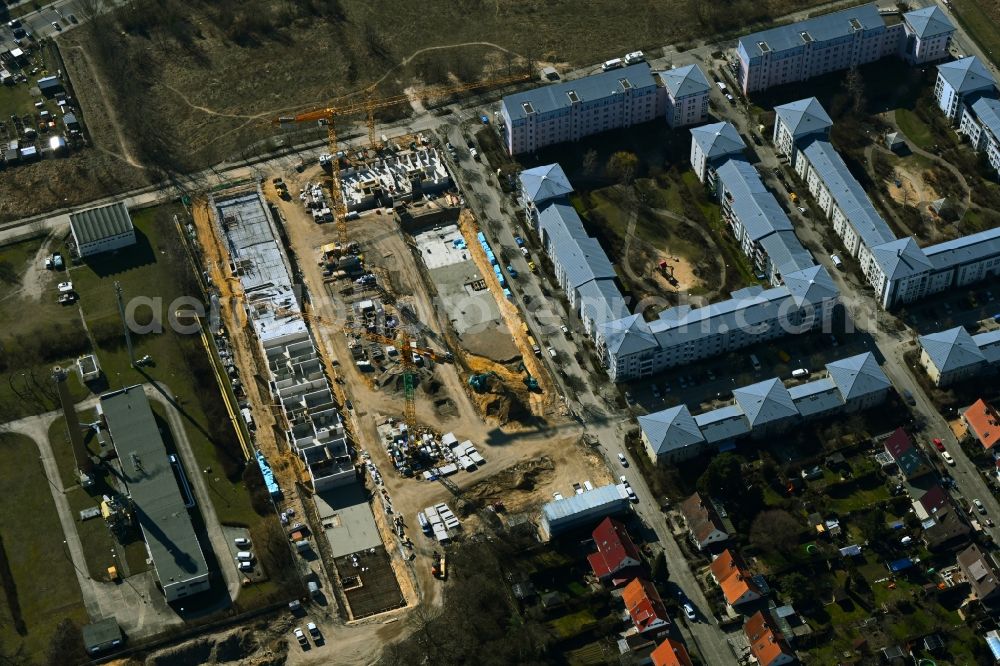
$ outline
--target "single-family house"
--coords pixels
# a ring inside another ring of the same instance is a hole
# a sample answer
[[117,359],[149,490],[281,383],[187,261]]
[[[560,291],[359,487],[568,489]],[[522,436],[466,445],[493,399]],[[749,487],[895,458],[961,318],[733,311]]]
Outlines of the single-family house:
[[761,611],[759,611],[744,624],[744,631],[749,643],[751,657],[761,666],[779,666],[795,661],[795,654],[783,636],[777,631],[768,615]]
[[912,480],[930,472],[932,469],[925,457],[916,447],[911,437],[901,426],[884,441],[884,449],[890,455],[902,474],[908,479]]
[[638,633],[659,637],[668,634],[670,627],[670,621],[661,598],[652,583],[642,578],[635,578],[622,590],[622,599],[636,629]]
[[624,583],[636,575],[642,562],[639,550],[631,539],[624,525],[615,519],[609,517],[604,519],[592,533],[597,552],[589,555],[588,560],[596,576],[603,581],[610,582],[616,586]]
[[701,551],[710,546],[723,543],[729,539],[729,535],[725,528],[719,515],[710,499],[702,497],[698,492],[681,503],[679,508],[684,519],[692,541]]
[[972,588],[974,595],[980,602],[987,603],[995,601],[1000,593],[1000,574],[991,556],[981,551],[977,545],[973,544],[958,554],[956,560],[957,564]]
[[980,398],[962,414],[962,420],[967,429],[967,433],[978,441],[987,450],[991,450],[1000,439],[1000,414],[994,407]]
[[763,595],[761,590],[754,581],[746,566],[732,550],[727,549],[712,561],[710,569],[714,578],[721,589],[728,605],[734,607],[738,605],[760,599]]
[[650,656],[653,666],[694,666],[684,644],[671,638],[667,638],[652,652]]

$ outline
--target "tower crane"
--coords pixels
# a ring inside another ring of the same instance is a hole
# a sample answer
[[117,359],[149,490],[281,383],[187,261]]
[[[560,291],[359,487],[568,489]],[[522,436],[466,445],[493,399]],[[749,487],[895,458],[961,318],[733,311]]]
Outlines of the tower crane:
[[[362,100],[344,101],[332,106],[317,109],[292,116],[279,117],[276,121],[281,127],[287,127],[293,124],[309,122],[325,122],[328,136],[329,151],[331,158],[330,190],[333,201],[333,211],[341,246],[346,248],[347,242],[346,207],[343,200],[337,157],[339,150],[336,125],[337,118],[362,113],[366,114],[370,147],[377,149],[375,133],[375,111],[410,102],[411,98],[408,94],[379,98],[375,96],[375,87],[371,86],[364,91]],[[431,87],[424,90],[420,96],[433,99],[447,96],[452,94],[525,81],[531,77],[526,71],[519,74],[490,78],[460,85]]]

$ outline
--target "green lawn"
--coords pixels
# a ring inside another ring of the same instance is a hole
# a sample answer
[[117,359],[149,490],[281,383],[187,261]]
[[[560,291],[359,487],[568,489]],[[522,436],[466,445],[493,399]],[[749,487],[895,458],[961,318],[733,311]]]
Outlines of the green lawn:
[[40,462],[37,446],[27,437],[10,434],[0,434],[0,450],[5,460],[18,462],[0,466],[0,484],[8,501],[6,510],[0,513],[0,532],[17,592],[17,599],[27,632],[19,636],[10,623],[9,599],[0,606],[0,640],[7,652],[21,648],[36,661],[43,657],[57,623],[66,618],[82,625],[89,621],[73,566],[63,543],[63,534],[47,480]]
[[597,620],[590,610],[585,609],[574,613],[562,616],[553,620],[548,623],[558,638],[562,640],[575,636],[591,628],[596,624]]
[[925,150],[929,148],[937,142],[930,127],[919,118],[915,112],[909,109],[897,109],[895,113],[895,119],[900,129],[906,136],[910,140],[918,147]]

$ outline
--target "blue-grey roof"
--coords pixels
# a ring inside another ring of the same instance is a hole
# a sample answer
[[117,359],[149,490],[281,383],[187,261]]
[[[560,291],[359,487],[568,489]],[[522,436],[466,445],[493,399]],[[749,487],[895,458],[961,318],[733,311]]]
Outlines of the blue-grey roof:
[[733,159],[727,161],[717,169],[717,181],[724,196],[731,196],[731,208],[753,241],[757,241],[771,233],[781,230],[792,230],[792,224],[774,197],[763,184],[756,169],[746,161],[741,159]]
[[835,409],[843,404],[843,400],[835,383],[830,378],[823,378],[789,388],[788,392],[800,415],[804,417],[808,417]]
[[758,241],[768,256],[769,260],[783,279],[786,275],[809,268],[815,265],[812,255],[802,247],[793,230],[781,230],[769,235]]
[[939,75],[959,94],[964,94],[993,87],[997,83],[982,63],[976,56],[970,56],[958,60],[941,64],[937,67]]
[[680,405],[655,413],[638,417],[638,422],[641,429],[653,450],[657,455],[704,443],[705,439],[686,405]]
[[707,443],[714,444],[746,435],[750,433],[751,427],[742,409],[737,405],[729,405],[724,407],[694,416],[695,421],[704,436]]
[[600,326],[600,333],[609,352],[618,355],[627,355],[657,348],[658,343],[649,326],[641,314],[635,314],[616,321],[612,321]]
[[817,133],[826,133],[833,123],[831,119],[821,104],[815,97],[810,97],[774,107],[777,119],[788,128],[793,138],[797,139]]
[[671,96],[675,99],[709,91],[711,85],[699,66],[694,64],[660,72],[660,76]]
[[891,383],[879,366],[875,358],[869,351],[858,355],[831,362],[826,365],[830,378],[838,387],[844,400],[850,400],[889,389]]
[[558,198],[573,192],[573,189],[560,165],[556,163],[542,166],[522,171],[519,177],[522,194],[530,201],[537,204],[547,200]]
[[972,336],[973,340],[984,356],[987,362],[991,364],[996,364],[1000,363],[1000,328],[994,330],[982,333]]
[[925,252],[921,250],[911,236],[879,245],[871,249],[874,259],[888,279],[893,280],[902,279],[919,274],[931,269],[932,265]]
[[578,289],[577,302],[581,309],[583,318],[591,320],[598,325],[628,317],[630,313],[626,303],[614,281],[610,279],[596,279],[581,285]]
[[1000,228],[994,228],[923,248],[923,252],[937,271],[981,260],[993,256],[1000,255]]
[[981,125],[991,133],[996,140],[1000,141],[1000,100],[989,97],[979,97],[970,107]]
[[806,32],[814,42],[821,42],[848,36],[855,31],[851,23],[852,19],[857,21],[865,30],[880,28],[884,29],[885,24],[875,4],[868,4],[832,13],[747,35],[739,39],[739,43],[751,57],[759,57],[763,52],[759,45],[763,41],[772,53],[803,47],[806,43],[801,33]]
[[922,348],[927,354],[939,372],[944,373],[979,364],[985,362],[985,357],[972,337],[964,327],[960,326],[952,329],[926,335],[920,336],[918,340]]
[[812,141],[803,151],[811,166],[828,189],[833,199],[866,246],[870,248],[895,240],[895,235],[875,209],[862,187],[851,173],[841,157],[828,141],[818,139]]
[[754,428],[767,423],[778,421],[797,416],[798,412],[787,390],[779,378],[773,378],[733,390],[733,396],[736,403],[746,415],[750,424]]
[[692,128],[690,132],[693,140],[710,161],[723,156],[742,154],[746,147],[745,143],[734,126],[727,122],[719,122]]
[[551,235],[555,229],[563,229],[571,236],[581,238],[588,237],[582,221],[574,207],[565,200],[555,200],[540,207],[538,215],[538,224],[540,232],[544,230]]
[[955,27],[940,8],[936,4],[931,6],[908,12],[903,15],[904,20],[909,24],[918,38],[924,39],[947,33],[955,32]]
[[783,274],[785,285],[796,304],[800,306],[804,304],[818,304],[839,297],[839,291],[826,268],[820,265],[815,265],[804,270]]
[[543,114],[571,107],[569,93],[573,92],[583,105],[621,93],[625,88],[621,82],[625,79],[634,90],[658,85],[653,77],[648,63],[638,63],[624,68],[599,73],[578,79],[536,88],[504,97],[502,103],[511,119],[515,120],[523,118],[528,115],[524,107],[526,103],[530,104],[536,114]]
[[613,484],[596,488],[593,490],[571,495],[561,500],[556,500],[543,505],[542,512],[545,519],[550,523],[557,522],[562,519],[603,506],[621,503],[623,501],[628,502],[628,496],[623,486]]

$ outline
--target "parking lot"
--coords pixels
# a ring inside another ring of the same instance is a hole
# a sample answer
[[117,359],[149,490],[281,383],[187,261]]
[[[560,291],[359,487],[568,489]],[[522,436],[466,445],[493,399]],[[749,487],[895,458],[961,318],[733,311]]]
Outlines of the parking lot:
[[986,284],[973,285],[971,289],[949,292],[907,307],[905,315],[906,322],[920,334],[925,334],[948,329],[961,325],[973,331],[981,327],[980,322],[992,321],[995,315],[1000,314],[1000,287],[986,288],[990,285]]
[[[222,526],[230,557],[229,561],[220,562],[220,566],[229,566],[238,567],[237,553],[250,551],[254,555],[247,568],[238,569],[241,576],[255,583],[267,579],[266,573],[262,568],[259,560],[256,555],[255,546],[250,540],[250,532],[246,528],[231,526]],[[245,539],[248,545],[237,546],[237,539]]]

